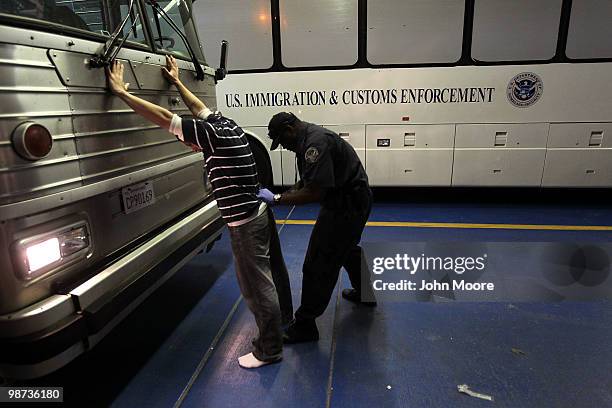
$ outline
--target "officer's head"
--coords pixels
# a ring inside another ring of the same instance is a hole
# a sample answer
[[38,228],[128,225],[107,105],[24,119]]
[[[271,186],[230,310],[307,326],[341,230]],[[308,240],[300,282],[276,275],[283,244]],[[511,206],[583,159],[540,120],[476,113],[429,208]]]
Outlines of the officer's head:
[[268,135],[272,140],[272,144],[269,150],[275,150],[279,144],[284,148],[295,152],[298,140],[298,129],[301,123],[301,122],[292,112],[281,112],[274,115],[271,119],[268,126]]

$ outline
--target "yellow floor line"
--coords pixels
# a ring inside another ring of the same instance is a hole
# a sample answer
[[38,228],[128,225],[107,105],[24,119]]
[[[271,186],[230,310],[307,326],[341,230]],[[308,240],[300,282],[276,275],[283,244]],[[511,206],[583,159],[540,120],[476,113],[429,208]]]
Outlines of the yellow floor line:
[[[575,225],[556,225],[534,224],[497,224],[475,223],[446,223],[424,222],[391,222],[369,221],[366,226],[383,227],[401,227],[424,228],[441,228],[464,229],[501,229],[524,230],[546,230],[569,231],[612,231],[612,226],[597,226]],[[315,220],[277,220],[277,224],[294,225],[315,225]]]

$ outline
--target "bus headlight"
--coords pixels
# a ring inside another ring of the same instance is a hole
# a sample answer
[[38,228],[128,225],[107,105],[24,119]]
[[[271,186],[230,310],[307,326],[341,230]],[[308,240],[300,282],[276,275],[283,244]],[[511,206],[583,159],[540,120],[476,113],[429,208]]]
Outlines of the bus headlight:
[[86,226],[81,226],[65,233],[60,237],[61,256],[65,258],[82,250],[89,246],[89,235]]
[[89,232],[86,224],[82,223],[78,223],[67,227],[44,234],[21,240],[15,246],[21,277],[27,280],[30,280],[62,267],[69,263],[86,255],[90,246],[90,241]]
[[38,270],[61,260],[60,246],[58,238],[52,238],[45,241],[28,246],[25,250],[28,264],[28,273],[32,273]]

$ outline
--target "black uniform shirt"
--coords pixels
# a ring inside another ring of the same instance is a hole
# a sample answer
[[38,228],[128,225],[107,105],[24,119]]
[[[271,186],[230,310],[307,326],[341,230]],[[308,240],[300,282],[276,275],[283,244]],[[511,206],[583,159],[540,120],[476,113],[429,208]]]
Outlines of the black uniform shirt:
[[341,201],[341,197],[349,195],[358,189],[368,187],[368,179],[365,171],[353,147],[334,132],[314,124],[306,123],[306,125],[296,152],[298,167],[304,186],[313,185],[323,190],[322,205],[330,207],[337,207]]

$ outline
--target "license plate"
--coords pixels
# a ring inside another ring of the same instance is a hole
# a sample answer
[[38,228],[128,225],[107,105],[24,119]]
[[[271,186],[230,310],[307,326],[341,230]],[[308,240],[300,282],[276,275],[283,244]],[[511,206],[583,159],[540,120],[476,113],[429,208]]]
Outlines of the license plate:
[[151,181],[137,184],[122,188],[121,193],[122,196],[124,213],[127,214],[134,212],[155,203],[155,195]]

